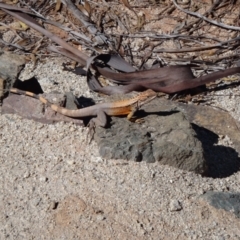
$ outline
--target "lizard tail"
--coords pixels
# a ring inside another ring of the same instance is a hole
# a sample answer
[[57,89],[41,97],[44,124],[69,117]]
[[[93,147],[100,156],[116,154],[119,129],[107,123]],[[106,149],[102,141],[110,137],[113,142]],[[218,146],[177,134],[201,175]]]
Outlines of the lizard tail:
[[16,88],[12,88],[11,87],[10,92],[22,95],[30,96],[31,97],[37,99],[48,106],[52,108],[51,109],[57,112],[64,114],[62,110],[63,108],[54,104],[53,104],[47,100],[47,99],[36,94],[28,91],[24,91]]

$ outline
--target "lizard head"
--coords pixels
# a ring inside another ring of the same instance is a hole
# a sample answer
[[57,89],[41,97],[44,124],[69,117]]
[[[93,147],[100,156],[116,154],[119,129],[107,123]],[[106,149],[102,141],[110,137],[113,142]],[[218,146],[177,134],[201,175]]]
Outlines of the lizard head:
[[145,104],[149,102],[155,98],[157,97],[157,93],[154,91],[150,89],[147,90],[139,94],[138,105],[140,107],[144,104]]

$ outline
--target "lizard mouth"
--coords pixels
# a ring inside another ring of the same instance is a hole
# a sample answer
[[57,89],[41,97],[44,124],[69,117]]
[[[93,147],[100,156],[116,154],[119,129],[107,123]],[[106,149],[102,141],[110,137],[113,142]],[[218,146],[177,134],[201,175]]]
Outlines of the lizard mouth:
[[143,105],[148,103],[152,101],[153,99],[157,97],[156,95],[151,97],[150,97],[147,99],[138,104],[138,108],[142,108],[140,107],[143,106]]

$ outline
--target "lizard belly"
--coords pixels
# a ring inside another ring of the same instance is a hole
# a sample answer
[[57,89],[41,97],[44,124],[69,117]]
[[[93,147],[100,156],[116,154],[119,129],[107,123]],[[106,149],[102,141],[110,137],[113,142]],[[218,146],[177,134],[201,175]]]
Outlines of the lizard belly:
[[132,107],[130,106],[126,106],[124,107],[118,107],[110,109],[109,109],[106,111],[108,115],[112,116],[116,116],[127,115],[131,112],[132,112]]

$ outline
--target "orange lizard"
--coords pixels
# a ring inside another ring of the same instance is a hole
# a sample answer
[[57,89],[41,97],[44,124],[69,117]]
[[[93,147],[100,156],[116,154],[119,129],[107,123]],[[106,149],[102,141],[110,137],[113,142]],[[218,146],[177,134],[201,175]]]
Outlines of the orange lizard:
[[66,116],[70,117],[79,118],[84,117],[97,116],[96,118],[92,118],[89,124],[90,128],[96,125],[98,126],[105,127],[107,123],[107,116],[118,116],[127,115],[127,120],[131,120],[135,112],[144,104],[154,99],[157,95],[157,93],[150,89],[140,93],[133,97],[126,97],[126,95],[121,95],[123,99],[112,100],[114,101],[100,103],[92,106],[76,110],[72,110],[62,107],[56,105],[51,103],[46,99],[38,95],[31,92],[25,91],[20,90],[15,88],[11,88],[10,92],[18,94],[30,96],[34,98],[38,99],[43,103],[51,107],[55,111]]

